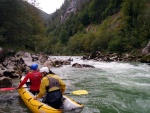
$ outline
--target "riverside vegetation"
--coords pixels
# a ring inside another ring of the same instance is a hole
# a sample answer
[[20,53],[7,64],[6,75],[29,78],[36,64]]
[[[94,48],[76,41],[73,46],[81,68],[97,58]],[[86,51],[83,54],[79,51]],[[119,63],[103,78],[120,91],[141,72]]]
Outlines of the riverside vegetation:
[[[56,10],[53,14],[47,15],[43,12],[27,2],[23,0],[1,0],[0,3],[0,44],[2,48],[12,48],[17,51],[22,50],[36,52],[43,52],[47,54],[56,55],[80,55],[87,54],[91,53],[95,51],[99,51],[104,53],[108,52],[123,53],[129,53],[137,55],[141,54],[141,50],[145,47],[148,42],[150,38],[150,10],[149,3],[150,5],[150,0],[87,0],[82,0],[78,1],[70,0],[65,0],[60,9]],[[41,15],[45,14],[46,16]],[[36,0],[33,1],[36,2]]]

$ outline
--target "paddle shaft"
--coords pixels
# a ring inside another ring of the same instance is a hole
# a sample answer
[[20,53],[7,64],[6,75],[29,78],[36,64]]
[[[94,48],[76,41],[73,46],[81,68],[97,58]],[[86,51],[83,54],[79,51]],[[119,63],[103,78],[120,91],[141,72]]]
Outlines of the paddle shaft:
[[[5,91],[16,90],[20,88],[8,87],[6,88],[0,88],[0,91]],[[28,87],[23,87],[26,88],[30,88]]]
[[[88,94],[89,93],[85,90],[76,90],[78,91],[74,91],[70,93],[66,93],[64,94],[69,94],[82,95]],[[17,90],[19,88],[10,87],[8,88],[0,88],[0,91],[4,91]],[[28,87],[23,87],[26,88],[30,88]]]

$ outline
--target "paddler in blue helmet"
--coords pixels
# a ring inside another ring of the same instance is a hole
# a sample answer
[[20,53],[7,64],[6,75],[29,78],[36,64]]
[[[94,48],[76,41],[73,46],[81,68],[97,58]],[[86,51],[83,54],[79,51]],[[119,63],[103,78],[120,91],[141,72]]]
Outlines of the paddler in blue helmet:
[[38,93],[39,93],[39,89],[42,77],[44,77],[42,75],[38,70],[38,64],[36,63],[32,63],[30,67],[30,69],[33,71],[28,72],[23,80],[23,82],[22,80],[18,88],[21,88],[28,80],[29,78],[30,82],[30,92],[34,94],[34,95]]

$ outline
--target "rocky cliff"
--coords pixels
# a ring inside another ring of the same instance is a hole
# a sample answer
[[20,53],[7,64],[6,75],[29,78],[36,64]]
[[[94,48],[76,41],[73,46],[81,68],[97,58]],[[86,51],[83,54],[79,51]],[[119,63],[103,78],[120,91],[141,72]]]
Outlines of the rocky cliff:
[[62,17],[61,18],[60,23],[62,23],[68,19],[71,13],[76,13],[76,11],[80,9],[83,5],[83,4],[88,2],[92,0],[69,0],[69,3],[66,9],[64,14],[60,16]]

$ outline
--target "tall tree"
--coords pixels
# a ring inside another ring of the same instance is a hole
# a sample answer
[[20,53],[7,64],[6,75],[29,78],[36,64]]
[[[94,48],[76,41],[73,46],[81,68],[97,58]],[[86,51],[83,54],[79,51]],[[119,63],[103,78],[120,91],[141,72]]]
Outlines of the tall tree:
[[35,45],[36,37],[39,37],[39,35],[43,35],[44,33],[44,25],[37,9],[28,3],[24,1],[18,0],[1,0],[0,3],[0,44],[3,46],[10,45],[16,47],[14,46],[19,46],[25,48],[29,48],[34,50],[36,46]]

